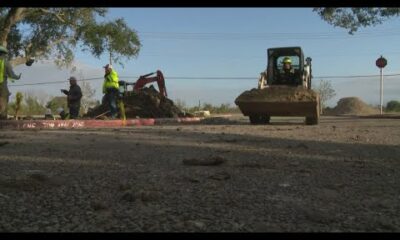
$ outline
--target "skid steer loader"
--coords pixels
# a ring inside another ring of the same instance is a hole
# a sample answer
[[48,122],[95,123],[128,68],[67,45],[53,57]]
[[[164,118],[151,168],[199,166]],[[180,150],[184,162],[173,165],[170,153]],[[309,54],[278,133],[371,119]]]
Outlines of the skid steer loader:
[[[308,125],[314,125],[319,123],[319,95],[311,89],[311,58],[304,59],[303,53],[301,47],[285,47],[283,48],[272,48],[268,49],[268,62],[267,69],[261,73],[258,83],[258,88],[243,92],[236,98],[235,103],[240,109],[244,116],[248,116],[252,124],[269,124],[271,116],[305,116],[305,123]],[[291,63],[291,78],[283,78],[285,71],[283,62],[286,60]]]

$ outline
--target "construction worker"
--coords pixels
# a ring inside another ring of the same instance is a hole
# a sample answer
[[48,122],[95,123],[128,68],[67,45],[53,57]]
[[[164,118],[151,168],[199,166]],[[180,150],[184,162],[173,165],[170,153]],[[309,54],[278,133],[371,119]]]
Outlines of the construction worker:
[[279,84],[288,85],[296,85],[297,81],[296,77],[296,73],[294,69],[292,67],[292,61],[290,57],[284,57],[282,61],[283,66],[282,69],[279,73],[278,78],[278,82]]
[[103,89],[104,99],[108,104],[110,112],[109,116],[113,119],[117,118],[118,112],[117,102],[119,94],[119,80],[117,72],[114,70],[111,64],[108,64],[103,67],[105,70],[105,74],[104,78]]
[[10,63],[7,58],[8,54],[8,50],[4,47],[0,45],[0,119],[7,119],[7,107],[9,99],[9,97],[11,94],[8,89],[8,77],[13,82],[15,78],[15,80],[19,80],[21,76],[21,73],[17,76],[14,72]]
[[67,95],[67,102],[69,110],[69,117],[70,119],[74,119],[78,118],[81,102],[82,94],[80,86],[77,83],[77,79],[73,76],[68,79],[70,83],[70,87],[69,91],[68,91],[64,89],[60,90]]

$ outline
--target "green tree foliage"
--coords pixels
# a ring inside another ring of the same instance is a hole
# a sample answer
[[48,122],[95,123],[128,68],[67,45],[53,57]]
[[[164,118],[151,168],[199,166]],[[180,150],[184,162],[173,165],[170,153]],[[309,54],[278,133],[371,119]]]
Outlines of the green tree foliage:
[[[76,49],[89,53],[98,58],[105,53],[110,53],[110,59],[122,65],[122,59],[125,58],[129,59],[138,55],[141,45],[137,32],[129,27],[122,18],[111,21],[104,21],[108,9],[102,8],[6,8],[2,7],[0,10],[0,44],[8,49],[10,61],[13,66],[27,63],[32,59],[52,59],[58,67],[69,67],[76,68],[72,65]],[[6,102],[8,102],[8,96],[0,96]]]
[[8,104],[8,110],[12,112],[14,114],[15,118],[23,111],[23,101],[22,103],[23,98],[23,94],[21,92],[17,92],[15,99],[15,101]]
[[236,106],[232,106],[228,103],[224,104],[220,104],[219,106],[212,105],[211,103],[204,103],[200,106],[201,107],[197,106],[188,107],[184,101],[180,99],[176,99],[175,101],[175,105],[182,110],[191,113],[193,113],[197,111],[211,111],[209,112],[214,114],[231,113],[239,113],[240,111]]
[[326,106],[327,101],[332,98],[336,95],[335,91],[332,86],[330,82],[331,81],[328,81],[321,79],[318,85],[314,90],[319,93],[320,97],[320,111],[322,115],[322,111]]
[[[28,116],[37,115],[43,115],[45,112],[44,101],[45,100],[40,98],[42,97],[37,96],[37,94],[33,92],[26,92],[28,93],[24,93],[23,102],[21,109],[22,109],[21,114]],[[13,104],[16,105],[15,101]]]
[[218,113],[216,114],[225,113],[233,113],[240,112],[240,111],[236,106],[232,107],[229,103],[223,104],[218,105],[220,106],[215,106],[209,103],[205,103],[201,106],[203,107],[199,110],[207,110],[211,112],[212,113]]
[[57,97],[53,97],[50,101],[47,102],[46,107],[47,108],[51,109],[52,113],[54,114],[58,114],[57,111],[57,109],[61,107],[62,108],[67,112],[68,112],[67,99],[67,97],[65,96],[55,96]]
[[400,112],[400,101],[393,100],[388,102],[386,107],[386,111],[399,112]]
[[213,106],[212,104],[208,103],[203,103],[202,110],[208,111],[212,112],[214,107]]
[[396,17],[400,15],[400,8],[336,8],[332,8],[329,7],[325,8],[314,8],[313,11],[317,12],[321,17],[325,21],[334,26],[343,28],[348,29],[350,34],[352,34],[357,31],[361,27],[374,26],[381,23],[386,20],[392,17]]
[[32,57],[40,59],[53,59],[58,66],[69,66],[72,62],[74,58],[74,51],[79,47],[84,51],[90,52],[94,57],[99,57],[104,53],[108,53],[111,48],[113,53],[112,58],[114,62],[122,63],[120,59],[125,57],[129,59],[138,55],[141,44],[138,36],[135,30],[128,27],[123,18],[112,21],[103,21],[107,13],[107,9],[101,8],[0,8],[0,44],[7,47],[9,50],[13,65],[25,64],[26,60]]

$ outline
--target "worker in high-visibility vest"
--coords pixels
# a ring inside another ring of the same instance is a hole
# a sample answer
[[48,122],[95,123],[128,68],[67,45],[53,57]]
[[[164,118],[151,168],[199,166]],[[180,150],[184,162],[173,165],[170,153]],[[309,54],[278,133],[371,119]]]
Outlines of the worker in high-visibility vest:
[[111,64],[108,64],[104,66],[105,72],[103,86],[103,91],[104,97],[109,106],[110,114],[109,116],[113,119],[117,118],[118,114],[118,108],[117,103],[119,92],[119,80],[117,72],[114,70]]
[[11,94],[8,89],[8,80],[9,78],[12,82],[15,80],[19,80],[22,74],[16,75],[14,72],[10,63],[7,58],[8,54],[8,50],[4,47],[0,45],[0,119],[7,119],[7,107],[9,99],[9,97]]

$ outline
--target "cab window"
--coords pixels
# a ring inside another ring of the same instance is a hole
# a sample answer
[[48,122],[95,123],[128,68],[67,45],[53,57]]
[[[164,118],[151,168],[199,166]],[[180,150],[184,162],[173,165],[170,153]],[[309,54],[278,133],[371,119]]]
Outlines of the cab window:
[[276,65],[278,69],[278,70],[282,70],[283,68],[283,60],[285,57],[289,57],[291,58],[292,66],[293,69],[298,70],[300,69],[299,58],[300,60],[299,56],[281,56],[276,59],[277,62]]

